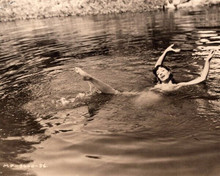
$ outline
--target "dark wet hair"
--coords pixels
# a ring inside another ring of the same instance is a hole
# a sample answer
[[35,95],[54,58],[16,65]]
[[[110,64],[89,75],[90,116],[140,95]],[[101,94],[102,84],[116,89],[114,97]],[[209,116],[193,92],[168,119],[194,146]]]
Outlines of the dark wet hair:
[[[157,83],[161,84],[162,82],[159,78],[157,74],[157,70],[160,68],[164,68],[168,71],[169,71],[171,70],[167,67],[163,65],[157,65],[153,70],[153,72],[157,79]],[[173,75],[171,72],[168,79],[171,80],[172,83],[176,83],[175,78],[174,80]]]

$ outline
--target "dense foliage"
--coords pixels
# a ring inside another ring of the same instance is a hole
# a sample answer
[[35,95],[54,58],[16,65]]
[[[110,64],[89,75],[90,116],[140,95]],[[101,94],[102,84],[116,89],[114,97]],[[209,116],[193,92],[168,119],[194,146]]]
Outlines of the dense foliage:
[[[19,19],[47,18],[57,16],[67,16],[78,15],[97,14],[120,13],[127,12],[148,11],[162,8],[166,0],[0,0],[0,21],[7,21]],[[214,1],[210,0],[208,1]]]

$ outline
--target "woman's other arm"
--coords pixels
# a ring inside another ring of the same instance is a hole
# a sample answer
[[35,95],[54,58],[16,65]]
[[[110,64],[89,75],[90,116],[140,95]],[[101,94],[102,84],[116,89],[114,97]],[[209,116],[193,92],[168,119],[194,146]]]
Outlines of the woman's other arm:
[[200,83],[206,80],[208,75],[210,66],[210,62],[214,54],[214,51],[211,51],[205,60],[205,62],[203,70],[200,76],[200,77],[197,78],[188,82],[186,82],[178,83],[177,86],[178,88],[184,86],[192,85]]

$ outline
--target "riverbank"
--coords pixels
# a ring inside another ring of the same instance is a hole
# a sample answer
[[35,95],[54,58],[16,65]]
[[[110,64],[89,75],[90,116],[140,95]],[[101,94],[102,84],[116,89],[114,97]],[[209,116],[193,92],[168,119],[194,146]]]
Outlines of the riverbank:
[[[0,3],[0,20],[1,22],[5,21],[9,21],[31,19],[42,18],[59,17],[81,15],[87,15],[117,13],[132,12],[136,12],[151,11],[164,8],[165,0],[106,0],[43,0],[45,1],[39,0],[2,0]],[[216,4],[217,1],[219,2],[219,0],[200,0],[200,1],[206,2],[206,4]]]
[[148,11],[157,9],[162,8],[163,0],[153,0],[155,1],[147,0],[116,0],[112,1],[108,0],[43,0],[45,1],[37,0],[4,0],[0,2],[0,21],[9,21],[25,19],[47,18],[54,17],[59,17],[79,15],[103,14],[116,13],[121,13],[130,11],[131,12],[144,11]]

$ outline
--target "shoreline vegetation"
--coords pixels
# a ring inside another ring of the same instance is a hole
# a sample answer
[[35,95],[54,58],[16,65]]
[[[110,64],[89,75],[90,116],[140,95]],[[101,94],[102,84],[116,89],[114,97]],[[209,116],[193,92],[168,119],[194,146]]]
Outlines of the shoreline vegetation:
[[207,6],[220,4],[220,0],[0,0],[0,22],[5,22],[10,21],[31,19],[46,18],[56,17],[77,16],[89,15],[106,14],[116,13],[135,12],[140,12],[170,9],[193,8],[199,6]]

